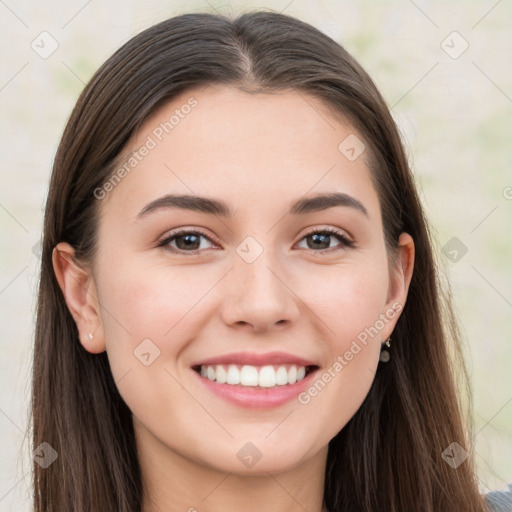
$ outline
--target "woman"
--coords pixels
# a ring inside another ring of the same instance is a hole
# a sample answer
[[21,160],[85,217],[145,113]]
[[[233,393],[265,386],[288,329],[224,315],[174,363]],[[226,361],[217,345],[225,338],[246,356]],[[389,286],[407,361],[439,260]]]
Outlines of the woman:
[[67,124],[55,160],[46,210],[33,377],[33,440],[35,451],[35,510],[112,511],[215,510],[403,511],[488,510],[479,490],[449,354],[454,353],[462,367],[455,323],[439,288],[426,223],[396,126],[372,80],[343,48],[311,26],[289,16],[256,11],[233,20],[210,14],[187,14],[163,22],[137,35],[107,60],[84,89]]

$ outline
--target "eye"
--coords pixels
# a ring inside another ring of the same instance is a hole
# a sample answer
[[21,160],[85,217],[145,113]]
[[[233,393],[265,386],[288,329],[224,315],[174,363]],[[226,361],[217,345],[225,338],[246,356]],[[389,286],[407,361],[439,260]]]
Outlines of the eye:
[[[351,240],[342,232],[332,228],[318,229],[317,228],[308,232],[301,240],[307,240],[307,245],[306,249],[313,249],[316,253],[331,252],[329,249],[336,250],[355,247],[355,243]],[[192,230],[181,229],[180,231],[173,233],[166,237],[158,243],[158,247],[162,247],[167,248],[173,252],[188,252],[194,254],[206,248],[201,244],[201,238],[213,243],[210,237],[198,229]],[[339,243],[336,247],[329,247],[333,238],[338,239]]]
[[[348,247],[353,248],[356,244],[343,233],[332,228],[319,229],[315,228],[307,233],[301,240],[306,240],[308,250],[309,249],[320,249],[313,252],[323,252],[329,249],[337,250]],[[333,238],[338,239],[340,243],[335,247],[329,247]]]
[[[195,253],[204,248],[201,243],[201,238],[211,242],[211,239],[205,234],[198,230],[181,230],[168,236],[158,243],[158,247],[167,247],[174,252],[188,252]],[[172,246],[173,242],[177,245]]]

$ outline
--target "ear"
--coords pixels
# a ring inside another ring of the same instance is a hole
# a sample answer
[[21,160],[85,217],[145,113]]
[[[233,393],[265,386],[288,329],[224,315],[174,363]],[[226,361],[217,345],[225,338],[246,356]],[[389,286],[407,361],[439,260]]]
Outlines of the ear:
[[[77,326],[81,343],[88,352],[95,353],[102,353],[105,349],[103,330],[97,293],[92,273],[77,262],[75,258],[75,252],[72,246],[62,241],[54,247],[52,254],[52,261],[55,274],[68,308]],[[90,333],[94,335],[90,340]]]
[[402,233],[399,238],[395,261],[391,262],[389,290],[384,314],[388,320],[381,332],[383,342],[388,339],[392,332],[405,305],[410,284],[413,272],[415,255],[415,246],[412,237],[406,233]]

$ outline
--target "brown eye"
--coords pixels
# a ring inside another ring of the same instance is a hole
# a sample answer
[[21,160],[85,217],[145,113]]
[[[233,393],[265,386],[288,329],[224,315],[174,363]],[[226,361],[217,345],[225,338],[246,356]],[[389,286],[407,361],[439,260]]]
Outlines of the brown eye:
[[[302,240],[306,240],[307,249],[311,249],[316,252],[323,251],[330,249],[334,249],[335,250],[340,248],[353,247],[354,243],[343,233],[333,229],[323,229],[321,230],[312,231],[304,236]],[[340,242],[334,247],[330,246],[333,239],[336,239]]]
[[168,248],[172,251],[177,252],[190,252],[194,253],[206,247],[201,247],[201,238],[211,242],[210,238],[198,231],[190,231],[182,230],[167,237],[158,244],[158,246]]

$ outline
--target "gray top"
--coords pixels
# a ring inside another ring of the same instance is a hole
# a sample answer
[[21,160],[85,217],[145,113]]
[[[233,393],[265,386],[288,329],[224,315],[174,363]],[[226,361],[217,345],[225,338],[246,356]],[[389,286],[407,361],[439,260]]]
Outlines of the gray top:
[[502,491],[492,491],[486,494],[486,499],[489,506],[489,512],[512,512],[512,484],[508,484],[508,490]]
[[501,491],[492,491],[488,492],[485,496],[486,501],[489,508],[489,512],[512,512],[512,484],[509,484],[507,490]]

